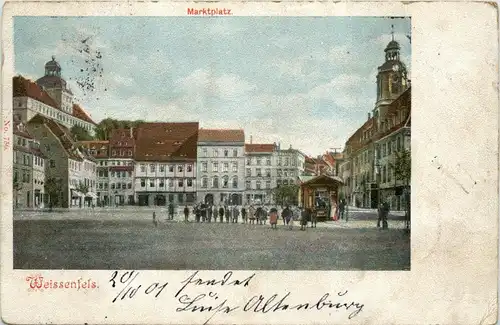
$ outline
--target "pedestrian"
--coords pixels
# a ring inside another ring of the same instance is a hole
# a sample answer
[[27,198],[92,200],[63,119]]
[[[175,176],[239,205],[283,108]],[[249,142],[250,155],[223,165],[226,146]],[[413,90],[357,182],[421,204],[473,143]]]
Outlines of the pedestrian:
[[300,220],[301,230],[305,231],[306,230],[309,217],[308,212],[309,214],[309,209],[305,209],[304,207],[301,207],[301,218]]
[[241,210],[242,220],[243,218],[243,223],[246,224],[247,222],[247,211],[245,207],[246,206],[242,206]]
[[184,212],[185,222],[188,222],[189,218],[189,209],[187,205],[187,203],[184,208]]
[[262,208],[261,215],[262,222],[265,226],[266,225],[268,213],[267,207],[263,206]]
[[170,203],[169,206],[169,216],[168,218],[169,220],[173,220],[174,218],[174,207],[173,203]]
[[213,209],[212,205],[209,205],[207,208],[207,219],[208,223],[211,223],[211,221],[213,213]]
[[288,206],[286,206],[282,211],[281,215],[284,221],[284,225],[287,225],[290,219],[289,219],[291,215],[290,211]]
[[225,212],[223,213],[225,213],[226,223],[230,223],[231,217],[231,210],[230,206],[226,206],[225,208]]
[[225,210],[224,209],[222,205],[220,205],[219,210],[219,217],[220,223],[223,223],[223,219]]
[[238,206],[234,206],[233,208],[232,215],[233,219],[233,223],[238,223],[239,212],[240,214]]
[[283,212],[285,217],[286,224],[288,225],[290,229],[292,229],[293,223],[293,214],[288,205],[284,210]]
[[201,206],[201,214],[202,222],[206,222],[207,218],[207,205],[204,203],[202,203]]
[[156,214],[154,211],[152,216],[153,218],[153,223],[156,228],[158,225],[158,221],[156,219]]
[[389,204],[388,202],[384,202],[382,206],[382,229],[388,229],[388,222],[387,220],[390,209]]
[[261,215],[263,210],[261,206],[259,206],[258,208],[257,206],[256,213],[256,218],[257,224],[261,225],[262,223],[262,219]]
[[345,200],[343,199],[341,199],[339,207],[340,215],[340,219],[344,219],[345,204]]
[[317,224],[317,212],[315,211],[310,211],[311,227],[312,228],[316,228]]
[[195,209],[196,209],[195,212],[195,214],[196,222],[199,223],[201,218],[201,210],[200,205],[197,205]]
[[277,230],[278,214],[278,212],[276,208],[271,208],[269,217],[271,228]]
[[250,224],[255,224],[256,213],[256,209],[255,209],[252,204],[249,209],[249,214]]
[[281,206],[280,213],[281,216],[283,221],[283,225],[286,225],[286,219],[284,214],[283,213],[285,209],[284,210],[283,206]]

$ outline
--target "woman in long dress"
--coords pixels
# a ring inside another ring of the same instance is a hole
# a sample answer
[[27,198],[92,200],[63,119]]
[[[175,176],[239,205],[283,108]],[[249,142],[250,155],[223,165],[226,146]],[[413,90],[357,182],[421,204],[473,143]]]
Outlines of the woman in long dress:
[[337,202],[334,200],[332,200],[331,211],[331,216],[333,221],[338,221],[337,208]]
[[269,220],[270,220],[270,224],[272,229],[277,229],[278,216],[278,212],[276,208],[272,208],[270,211]]

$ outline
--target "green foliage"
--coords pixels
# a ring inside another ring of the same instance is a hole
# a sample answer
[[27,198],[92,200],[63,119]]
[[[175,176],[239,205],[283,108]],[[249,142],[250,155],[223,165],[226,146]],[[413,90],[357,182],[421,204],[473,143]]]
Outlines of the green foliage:
[[396,152],[396,157],[395,162],[396,163],[392,164],[396,178],[403,181],[406,186],[408,186],[410,182],[411,178],[411,150],[404,150],[400,152]]
[[297,199],[298,199],[299,187],[298,185],[293,184],[291,185],[282,185],[274,189],[273,188],[273,192],[276,203],[283,205],[294,203],[296,203]]
[[61,192],[63,187],[62,184],[62,180],[60,179],[52,178],[48,178],[45,183],[44,186],[46,195],[49,197],[49,203],[50,207],[54,206],[58,206],[60,204]]
[[142,120],[137,120],[133,121],[129,120],[119,120],[108,118],[103,120],[97,125],[96,130],[96,139],[101,140],[109,140],[110,137],[113,130],[117,129],[126,128],[136,127],[140,124],[145,122]]
[[88,141],[93,140],[93,137],[89,134],[87,130],[80,126],[76,125],[74,125],[70,130],[71,133],[75,141]]

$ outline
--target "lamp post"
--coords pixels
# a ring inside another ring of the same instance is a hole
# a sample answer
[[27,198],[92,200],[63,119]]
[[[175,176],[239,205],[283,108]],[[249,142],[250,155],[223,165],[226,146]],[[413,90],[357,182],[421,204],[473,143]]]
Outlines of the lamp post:
[[380,201],[380,167],[381,167],[379,159],[377,154],[377,156],[375,162],[376,183],[377,187],[377,215],[378,219],[377,223],[377,227],[380,227],[381,216]]

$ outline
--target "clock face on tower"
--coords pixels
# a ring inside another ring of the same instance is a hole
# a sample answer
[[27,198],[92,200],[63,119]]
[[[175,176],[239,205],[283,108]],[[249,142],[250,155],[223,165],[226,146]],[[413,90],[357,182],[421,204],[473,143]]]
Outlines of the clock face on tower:
[[394,70],[392,71],[397,71],[395,72],[399,71],[399,66],[400,65],[397,64],[393,65],[392,69]]

